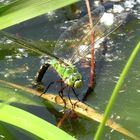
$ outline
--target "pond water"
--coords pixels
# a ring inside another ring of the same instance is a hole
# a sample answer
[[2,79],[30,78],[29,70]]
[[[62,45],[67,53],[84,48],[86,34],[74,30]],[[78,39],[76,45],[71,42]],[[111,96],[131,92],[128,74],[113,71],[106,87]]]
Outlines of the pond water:
[[[113,33],[112,38],[108,41],[107,46],[107,51],[104,57],[97,61],[96,80],[96,84],[95,91],[88,98],[86,102],[88,104],[102,113],[104,111],[112,92],[115,85],[123,68],[127,61],[132,51],[139,40],[140,30],[140,21],[133,14],[130,20],[117,31],[117,33]],[[115,121],[121,124],[125,128],[132,132],[136,135],[140,137],[140,105],[139,101],[140,97],[140,50],[126,78],[122,87],[118,98],[114,105],[112,112],[110,117]],[[8,45],[6,47],[1,45],[0,52],[0,80],[4,80],[25,86],[31,86],[34,79],[34,77],[40,66],[40,62],[41,58],[36,54],[27,50],[22,49],[21,47],[17,48]],[[59,19],[59,17],[55,18],[50,17],[45,15],[35,19],[23,23],[14,27],[7,29],[7,31],[18,34],[30,39],[37,40],[47,38],[47,40],[56,41],[60,33],[62,33],[64,29],[59,27],[64,23],[64,18]],[[51,105],[39,98],[31,95],[17,95],[15,90],[14,95],[0,95],[1,100],[7,100],[12,97],[16,97],[18,99],[12,104],[31,112],[37,115],[42,118],[56,125],[58,119],[63,116],[59,111],[63,108],[59,108],[52,104]],[[84,118],[79,118],[75,120],[66,120],[64,124],[62,125],[62,129],[75,137],[80,140],[92,140],[95,133],[97,129],[98,123]],[[128,140],[131,139],[127,137],[106,127],[102,140]],[[3,124],[8,132],[14,137],[8,138],[8,140],[13,139],[34,139],[22,133],[22,130],[13,129],[13,126]],[[50,75],[52,75],[55,73],[50,70],[48,75],[46,75],[43,81],[46,86],[52,79]],[[138,5],[135,10],[140,12],[140,8]],[[88,70],[86,73],[87,77],[89,76]],[[70,23],[65,23],[67,27]],[[1,90],[3,87],[1,84]],[[51,92],[57,92],[52,90]]]

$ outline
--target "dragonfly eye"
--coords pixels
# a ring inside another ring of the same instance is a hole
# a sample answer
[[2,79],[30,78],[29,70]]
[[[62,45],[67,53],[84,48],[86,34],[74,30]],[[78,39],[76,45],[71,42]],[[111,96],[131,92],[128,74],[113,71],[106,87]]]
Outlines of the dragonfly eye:
[[80,88],[82,84],[82,80],[77,80],[74,84],[74,88]]

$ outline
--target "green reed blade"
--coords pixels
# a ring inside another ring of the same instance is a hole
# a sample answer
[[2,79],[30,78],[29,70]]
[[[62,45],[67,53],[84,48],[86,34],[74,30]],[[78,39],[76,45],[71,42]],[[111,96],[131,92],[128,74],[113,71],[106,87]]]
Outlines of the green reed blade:
[[41,15],[46,13],[71,4],[80,0],[16,0],[16,1],[9,4],[5,6],[0,7],[0,29],[3,29],[8,27],[19,23]]
[[102,121],[99,126],[94,138],[94,140],[99,140],[101,138],[104,128],[104,127],[109,116],[114,103],[118,95],[122,85],[127,74],[137,54],[140,49],[140,42],[139,42],[134,49],[129,58],[123,70],[117,83],[113,91],[110,99],[108,103],[104,113],[104,117]]

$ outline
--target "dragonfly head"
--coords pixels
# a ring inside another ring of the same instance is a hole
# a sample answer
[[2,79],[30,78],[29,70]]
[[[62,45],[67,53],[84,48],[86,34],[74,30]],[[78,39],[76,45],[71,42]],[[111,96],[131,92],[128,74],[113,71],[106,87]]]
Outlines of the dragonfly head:
[[74,88],[80,88],[82,85],[82,75],[78,72],[72,74],[67,78],[66,83],[67,85]]

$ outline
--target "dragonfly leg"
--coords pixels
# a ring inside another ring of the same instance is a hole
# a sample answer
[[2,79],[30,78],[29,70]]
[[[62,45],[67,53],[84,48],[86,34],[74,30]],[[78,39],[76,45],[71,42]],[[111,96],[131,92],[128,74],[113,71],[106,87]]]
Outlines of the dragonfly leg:
[[68,97],[70,102],[72,106],[72,111],[74,108],[74,107],[70,97],[70,87],[68,87]]
[[44,93],[46,93],[50,87],[52,85],[56,82],[55,81],[51,81],[53,82],[50,82],[48,86],[45,88]]
[[73,87],[72,90],[74,94],[78,100],[79,102],[80,100],[77,94],[74,89]]
[[61,83],[61,88],[62,86],[63,81],[61,80],[57,80],[55,81],[50,82],[48,86],[44,89],[44,92],[39,96],[41,96],[46,93],[51,86],[52,85],[56,82],[59,83]]
[[42,66],[41,66],[35,77],[36,82],[41,82],[45,73],[49,67],[50,65],[51,64],[46,64]]
[[61,88],[59,92],[58,92],[61,99],[63,100],[64,104],[64,108],[66,108],[66,102],[64,98],[62,97],[64,97],[63,93],[64,89],[68,86],[65,86]]
[[50,83],[44,90],[40,96],[40,97],[47,92],[51,85],[54,84],[55,81],[51,82]]
[[[68,87],[68,97],[70,102],[72,106],[72,110],[69,109],[65,111],[63,116],[57,124],[57,127],[61,127],[64,122],[67,118],[76,119],[78,117],[74,110],[75,104],[72,103],[70,96],[70,89],[72,88]],[[75,91],[72,92],[74,92],[76,97],[79,98],[78,97],[75,92]],[[60,95],[60,97],[61,97],[61,96]],[[78,100],[79,100],[80,99],[78,99]]]
[[58,80],[50,82],[48,86],[45,88],[44,93],[46,93],[52,84],[53,85],[55,83],[61,83],[61,89],[62,87],[62,83],[64,83],[64,81],[62,80]]
[[55,83],[61,83],[61,89],[62,87],[62,83],[64,83],[64,81],[62,80],[58,80],[50,82],[50,84],[46,87],[45,92],[47,92],[47,91],[50,87],[52,85]]

